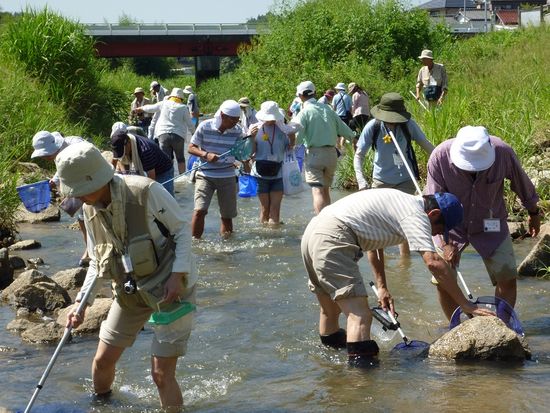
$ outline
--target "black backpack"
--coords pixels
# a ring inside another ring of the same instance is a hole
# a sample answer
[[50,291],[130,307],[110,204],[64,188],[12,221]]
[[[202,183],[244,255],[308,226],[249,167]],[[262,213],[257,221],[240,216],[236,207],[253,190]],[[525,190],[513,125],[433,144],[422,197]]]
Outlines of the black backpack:
[[[407,143],[406,155],[410,162],[414,174],[416,179],[419,180],[420,178],[419,170],[417,161],[415,153],[411,143],[412,139],[410,131],[408,127],[408,122],[397,124],[399,129],[400,127],[406,139]],[[381,120],[376,119],[374,124],[373,133],[372,143],[371,147],[374,152],[377,148],[377,141],[379,134],[381,130]]]

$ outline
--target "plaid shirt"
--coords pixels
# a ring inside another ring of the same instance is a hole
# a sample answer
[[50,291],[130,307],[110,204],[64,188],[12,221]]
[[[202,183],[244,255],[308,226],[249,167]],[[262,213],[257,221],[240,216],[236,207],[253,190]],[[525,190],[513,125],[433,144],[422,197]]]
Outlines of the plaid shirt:
[[[499,245],[510,235],[507,223],[507,212],[504,199],[504,179],[509,179],[511,188],[519,197],[524,207],[531,210],[536,208],[539,198],[531,181],[522,168],[518,159],[512,148],[497,137],[491,136],[490,140],[495,149],[495,161],[489,169],[474,174],[460,169],[453,164],[450,158],[450,148],[454,139],[450,139],[438,145],[432,153],[428,162],[428,170],[427,183],[424,193],[429,194],[440,191],[454,193],[464,206],[464,223],[450,232],[450,242],[457,245],[459,249],[470,243],[484,259],[491,256]],[[500,218],[500,232],[484,232],[483,220],[487,218]],[[435,242],[440,243],[442,239],[438,238]]]

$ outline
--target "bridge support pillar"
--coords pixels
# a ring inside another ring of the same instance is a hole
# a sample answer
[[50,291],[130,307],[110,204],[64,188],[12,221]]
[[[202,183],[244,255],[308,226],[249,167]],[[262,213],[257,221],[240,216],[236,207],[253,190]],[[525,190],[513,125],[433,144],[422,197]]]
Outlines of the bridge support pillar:
[[219,77],[220,71],[220,58],[217,56],[196,56],[195,59],[195,79],[197,86],[202,82],[208,79],[215,77]]

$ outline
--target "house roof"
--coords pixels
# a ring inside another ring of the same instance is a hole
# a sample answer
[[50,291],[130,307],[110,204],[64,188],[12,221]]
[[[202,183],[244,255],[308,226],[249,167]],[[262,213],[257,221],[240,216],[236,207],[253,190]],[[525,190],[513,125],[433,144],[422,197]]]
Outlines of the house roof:
[[[464,0],[431,0],[416,7],[416,8],[429,10],[434,9],[440,9],[457,8],[464,9]],[[466,0],[466,9],[475,8],[477,4],[472,0]]]
[[518,16],[518,11],[516,10],[499,10],[497,11],[496,12],[497,18],[505,25],[518,25],[519,21]]

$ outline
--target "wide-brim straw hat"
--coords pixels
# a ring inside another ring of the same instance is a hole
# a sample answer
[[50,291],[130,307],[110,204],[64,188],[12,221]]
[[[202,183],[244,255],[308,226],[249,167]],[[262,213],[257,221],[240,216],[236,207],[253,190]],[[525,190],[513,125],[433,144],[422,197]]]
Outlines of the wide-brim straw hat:
[[425,58],[434,60],[433,59],[433,53],[432,51],[428,49],[423,49],[425,50],[422,50],[421,54],[419,57],[419,59],[423,59]]
[[264,122],[269,121],[281,121],[284,119],[284,115],[281,114],[279,107],[277,103],[273,101],[267,101],[262,103],[260,109],[256,114],[257,119]]
[[180,88],[173,88],[169,96],[170,97],[175,97],[180,99],[184,99],[184,91]]
[[489,134],[485,127],[481,126],[465,126],[459,130],[456,137],[453,141],[450,148],[450,157],[453,164],[460,169],[471,172],[478,172],[483,171],[491,167],[495,160],[495,147],[491,144]]
[[372,116],[381,121],[391,123],[405,123],[411,118],[411,114],[406,109],[403,97],[398,93],[393,92],[382,95],[380,103],[372,108],[371,111]]
[[248,97],[241,97],[238,101],[239,105],[242,107],[246,107],[250,106],[250,101]]
[[136,87],[133,93],[134,95],[138,93],[145,93],[144,89],[140,87]]

